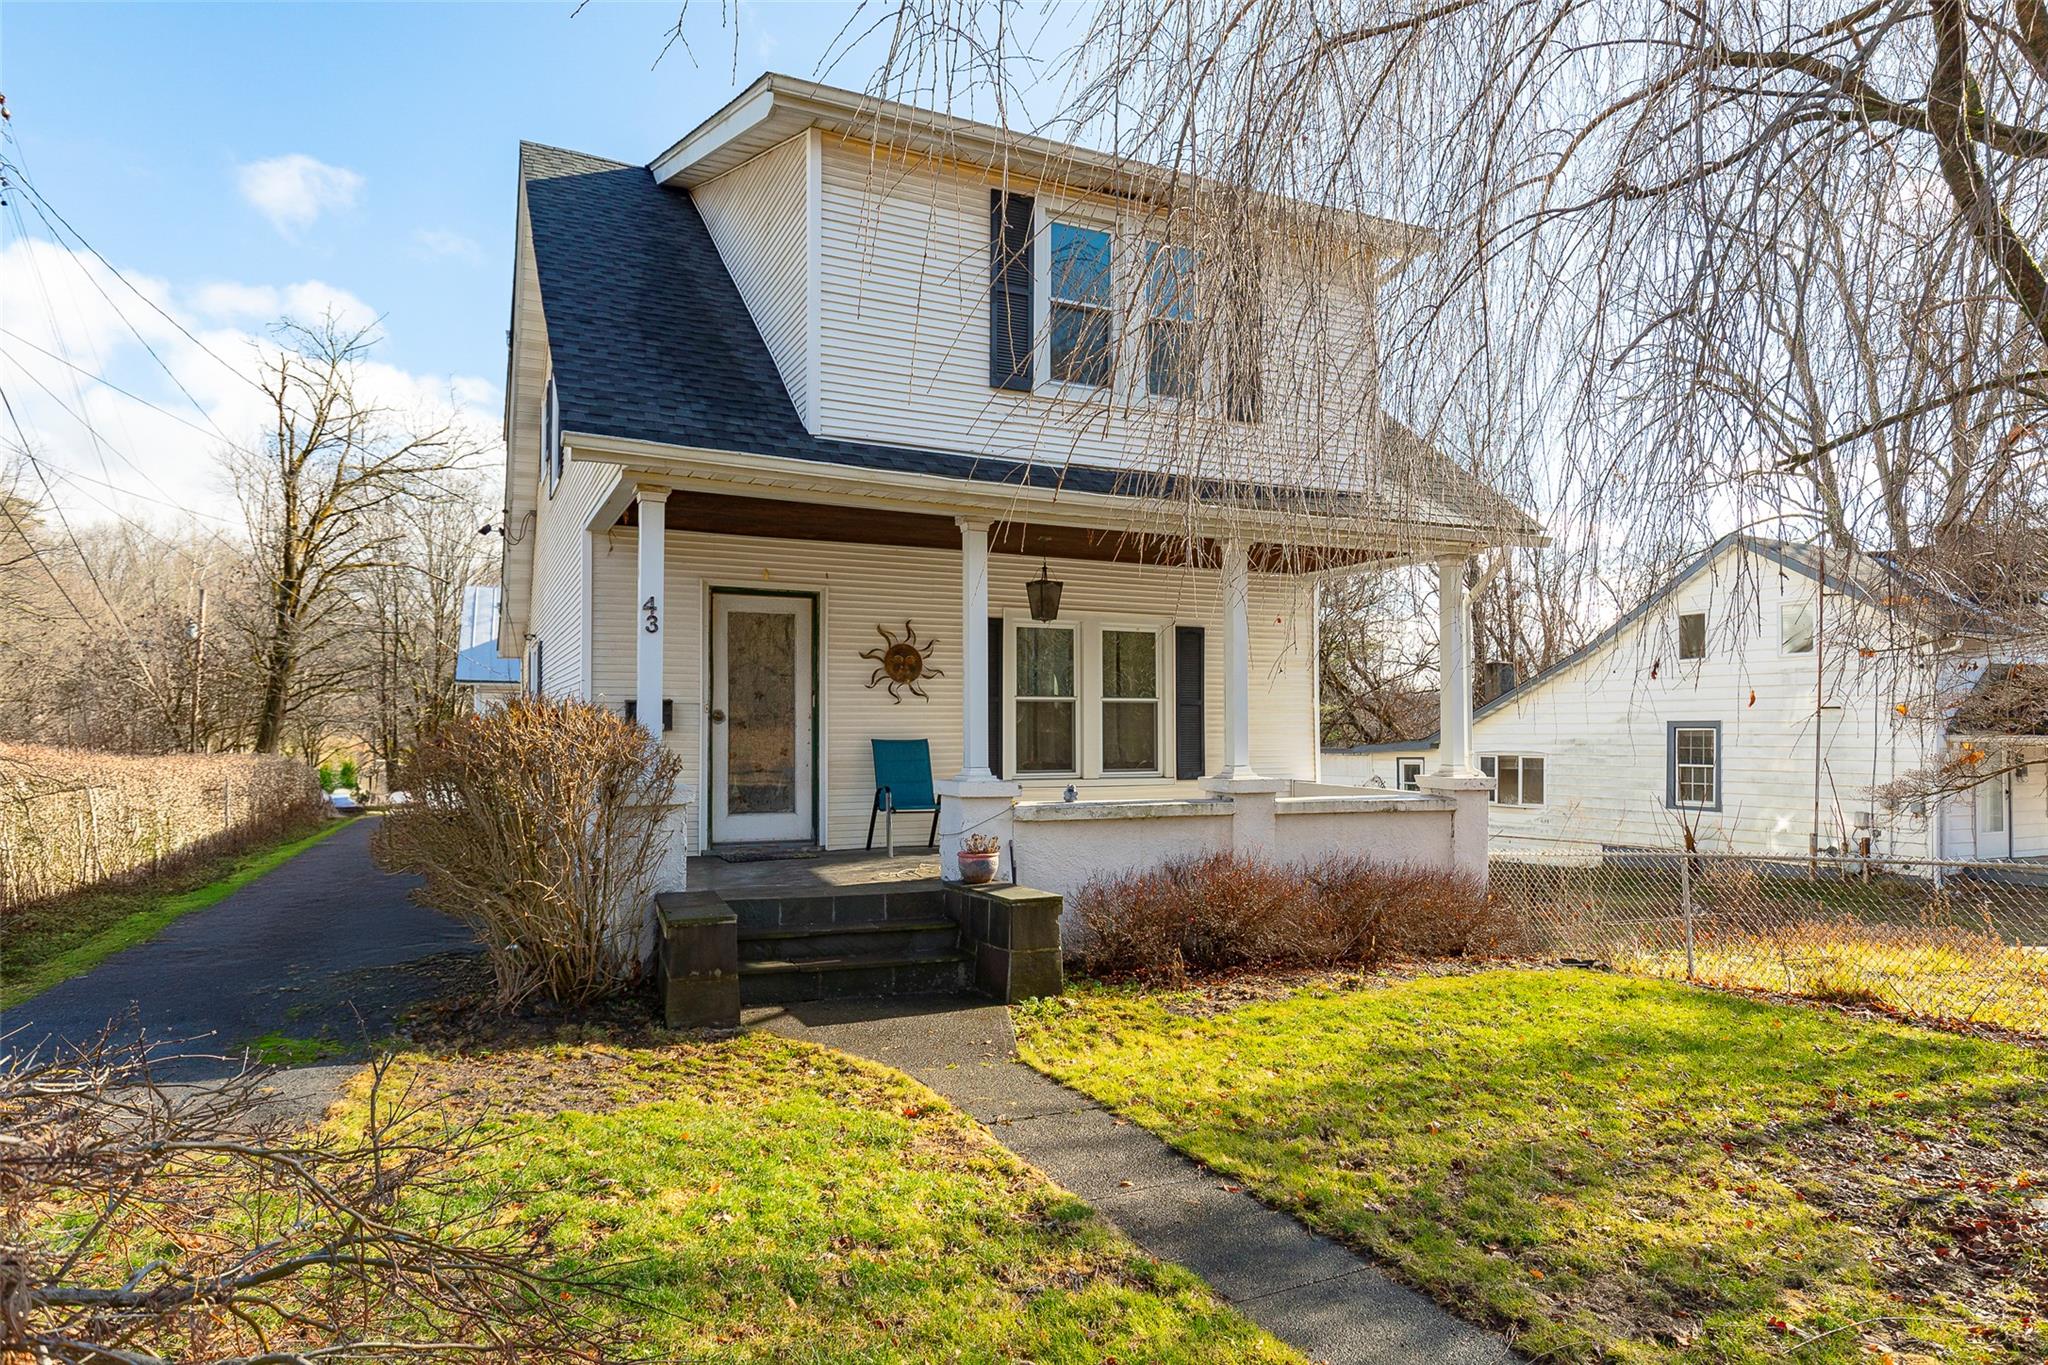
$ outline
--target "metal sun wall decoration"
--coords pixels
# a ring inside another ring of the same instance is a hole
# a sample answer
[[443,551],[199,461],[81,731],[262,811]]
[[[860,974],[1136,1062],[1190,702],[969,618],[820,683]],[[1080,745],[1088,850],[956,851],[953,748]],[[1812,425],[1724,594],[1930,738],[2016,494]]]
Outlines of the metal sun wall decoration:
[[927,659],[938,643],[936,638],[920,642],[911,623],[905,620],[902,639],[878,624],[877,631],[885,642],[884,646],[862,652],[861,658],[877,661],[877,665],[867,685],[870,689],[885,682],[893,703],[900,704],[902,697],[899,688],[920,699],[929,699],[920,684],[923,680],[947,676],[942,671],[930,666]]

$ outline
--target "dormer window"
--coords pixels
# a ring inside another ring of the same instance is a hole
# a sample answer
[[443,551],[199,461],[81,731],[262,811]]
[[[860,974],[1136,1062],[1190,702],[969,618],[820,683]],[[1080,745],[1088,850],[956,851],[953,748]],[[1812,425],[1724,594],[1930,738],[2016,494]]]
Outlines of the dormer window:
[[1056,221],[1050,227],[1049,297],[1050,377],[1055,382],[1099,388],[1110,385],[1114,368],[1113,325],[1113,292],[1110,237],[1107,231]]
[[1190,369],[1194,362],[1195,283],[1194,276],[1196,256],[1193,248],[1147,243],[1145,249],[1147,262],[1146,385],[1151,396],[1179,398],[1187,396],[1195,387]]

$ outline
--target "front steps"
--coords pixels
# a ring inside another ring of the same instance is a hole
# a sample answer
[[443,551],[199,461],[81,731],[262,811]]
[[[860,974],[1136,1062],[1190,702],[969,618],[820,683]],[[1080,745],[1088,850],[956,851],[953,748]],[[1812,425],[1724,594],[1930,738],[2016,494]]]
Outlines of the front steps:
[[739,992],[742,1006],[798,1003],[825,999],[965,992],[974,984],[974,958],[962,947],[960,925],[949,912],[944,888],[928,884],[896,888],[780,896],[730,897],[726,902],[737,919]]

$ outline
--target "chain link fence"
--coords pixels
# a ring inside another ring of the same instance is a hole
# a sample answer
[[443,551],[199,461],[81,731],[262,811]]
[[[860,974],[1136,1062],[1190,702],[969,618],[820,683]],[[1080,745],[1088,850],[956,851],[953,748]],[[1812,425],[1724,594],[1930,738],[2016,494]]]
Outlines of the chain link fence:
[[2048,1037],[2048,863],[1914,861],[1878,858],[1761,856],[1620,847],[1548,839],[1524,840],[1496,835],[1491,844],[1489,895],[1530,952],[1543,956],[1601,962],[1621,971],[1883,1007],[1920,1019],[1984,1025]]

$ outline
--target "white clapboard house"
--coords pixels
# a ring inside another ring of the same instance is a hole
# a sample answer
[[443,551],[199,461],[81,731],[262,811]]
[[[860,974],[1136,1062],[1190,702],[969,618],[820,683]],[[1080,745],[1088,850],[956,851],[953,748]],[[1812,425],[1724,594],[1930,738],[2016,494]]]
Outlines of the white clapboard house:
[[[1492,825],[1496,851],[1533,850],[1546,843],[1646,850],[1678,848],[1689,828],[1703,850],[1803,856],[1815,850],[1906,859],[2035,859],[2048,857],[2048,717],[1987,716],[1976,700],[2013,664],[2010,622],[1929,591],[1879,559],[1733,534],[1717,542],[1580,651],[1477,708],[1471,744],[1481,768],[1496,779]],[[1436,736],[1325,753],[1325,778],[1407,787],[1434,762]],[[1901,778],[1971,754],[1992,778],[1946,797],[1896,799]]]
[[[745,853],[749,845],[861,850],[868,844],[877,791],[871,740],[926,740],[937,785],[944,869],[969,832],[1000,840],[1003,876],[1053,891],[1179,853],[1235,848],[1290,857],[1337,849],[1483,867],[1485,785],[1459,760],[1404,790],[1352,790],[1319,783],[1315,572],[1401,553],[1439,561],[1448,585],[1485,546],[1538,538],[1540,527],[1390,419],[1356,438],[1407,443],[1408,487],[1296,489],[1258,480],[1261,429],[1284,422],[1291,375],[1277,358],[1242,411],[1244,476],[1179,487],[1175,535],[1141,523],[1163,486],[1147,474],[1147,418],[1209,390],[1139,361],[1164,314],[1133,318],[1112,287],[1152,257],[1142,177],[1108,156],[770,74],[646,164],[523,145],[505,427],[507,508],[499,650],[524,656],[527,687],[618,708],[659,727],[687,771],[675,849]],[[1361,364],[1371,358],[1370,298],[1327,300],[1353,318]],[[1385,268],[1426,244],[1421,234],[1386,224]],[[897,842],[923,845],[929,814],[894,820]],[[1202,307],[1201,261],[1184,259],[1189,306]],[[1470,668],[1458,629],[1448,635],[1453,675]],[[1093,405],[1091,423],[1059,419]]]

